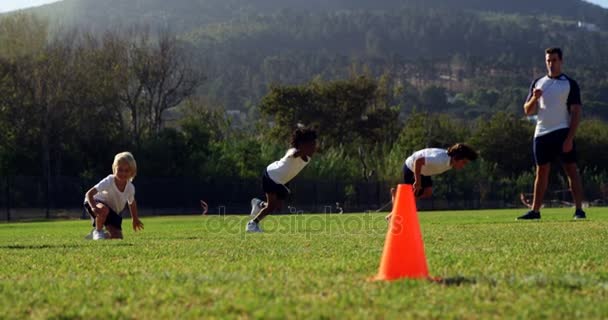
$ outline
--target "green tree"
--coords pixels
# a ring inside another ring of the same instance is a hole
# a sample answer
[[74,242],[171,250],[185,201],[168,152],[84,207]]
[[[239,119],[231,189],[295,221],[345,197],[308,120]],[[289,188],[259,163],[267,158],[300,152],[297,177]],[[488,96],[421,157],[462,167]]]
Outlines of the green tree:
[[508,113],[500,112],[492,117],[489,121],[485,119],[480,119],[477,123],[476,128],[471,138],[471,143],[476,146],[485,160],[496,164],[500,174],[508,176],[517,176],[530,169],[533,165],[532,150],[533,126],[525,120]]

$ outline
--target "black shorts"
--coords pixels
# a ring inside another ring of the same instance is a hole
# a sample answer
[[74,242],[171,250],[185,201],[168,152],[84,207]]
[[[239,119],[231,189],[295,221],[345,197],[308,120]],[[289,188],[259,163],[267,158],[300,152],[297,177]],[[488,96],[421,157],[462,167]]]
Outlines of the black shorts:
[[569,127],[551,132],[547,134],[534,139],[533,149],[536,165],[543,165],[551,163],[559,158],[562,163],[576,163],[577,159],[576,146],[573,142],[573,149],[567,153],[563,153],[563,144],[566,139],[569,132]]
[[[122,216],[113,211],[110,207],[105,204],[104,205],[109,209],[109,213],[105,221],[104,225],[107,226],[111,226],[118,229],[118,230],[122,230]],[[90,203],[86,202],[85,201],[84,206],[87,212],[90,216],[92,220],[92,226],[96,228],[96,222],[95,220],[96,216],[89,204]]]
[[290,193],[290,189],[286,186],[288,185],[278,184],[271,179],[268,174],[265,169],[262,179],[262,185],[264,193],[271,194],[276,194],[279,200],[283,200],[287,199],[287,198]]
[[[415,176],[414,172],[410,170],[407,166],[408,165],[404,165],[403,170],[403,183],[413,185],[415,182]],[[421,175],[421,181],[422,189],[415,195],[418,197],[422,195],[424,191],[424,189],[429,188],[433,186],[433,184],[432,180],[430,176],[427,176]]]

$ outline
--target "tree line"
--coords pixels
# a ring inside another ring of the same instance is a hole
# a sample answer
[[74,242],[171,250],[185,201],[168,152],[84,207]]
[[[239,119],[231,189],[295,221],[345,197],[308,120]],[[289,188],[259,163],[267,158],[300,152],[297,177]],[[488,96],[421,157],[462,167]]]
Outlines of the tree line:
[[[0,20],[0,145],[0,175],[5,176],[44,176],[50,190],[57,187],[60,176],[76,176],[94,180],[108,173],[113,154],[130,149],[139,161],[139,174],[152,177],[193,177],[210,182],[228,178],[232,181],[257,178],[265,166],[282,156],[288,146],[288,135],[299,123],[316,128],[320,133],[319,153],[300,178],[315,181],[342,181],[354,184],[361,181],[375,181],[390,184],[399,182],[404,159],[414,151],[426,147],[445,147],[456,142],[467,142],[479,149],[482,159],[461,174],[447,174],[438,178],[435,197],[457,197],[473,190],[483,197],[491,197],[497,192],[517,193],[530,190],[534,176],[531,144],[533,125],[524,118],[520,110],[498,112],[490,117],[481,115],[472,120],[449,112],[424,107],[437,94],[411,95],[411,88],[389,73],[376,77],[366,68],[352,68],[348,76],[335,81],[318,77],[296,84],[274,83],[255,106],[258,116],[247,125],[237,126],[226,113],[205,95],[202,85],[213,80],[207,71],[197,68],[187,44],[170,33],[134,29],[128,32],[107,32],[100,36],[74,31],[64,32],[51,37],[46,24],[28,15]],[[578,137],[581,164],[587,193],[593,197],[605,196],[608,173],[604,165],[608,159],[608,125],[601,120],[587,119],[580,126]],[[466,99],[502,99],[498,92],[481,91],[460,97],[466,107]],[[516,105],[523,101],[525,91],[516,93]]]

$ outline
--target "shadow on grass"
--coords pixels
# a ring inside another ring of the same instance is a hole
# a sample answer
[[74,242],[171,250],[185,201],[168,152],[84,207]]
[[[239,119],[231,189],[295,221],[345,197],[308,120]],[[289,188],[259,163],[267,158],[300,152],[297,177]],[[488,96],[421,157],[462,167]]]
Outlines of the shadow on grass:
[[90,218],[82,219],[81,217],[67,216],[56,216],[48,218],[19,218],[8,221],[4,219],[0,221],[0,225],[16,225],[20,224],[39,223],[49,223],[67,221],[90,221]]
[[477,284],[478,280],[474,278],[470,278],[459,276],[455,277],[443,278],[438,277],[429,279],[434,283],[446,286],[458,286],[473,285]]
[[[0,249],[20,250],[31,249],[50,249],[71,248],[80,248],[87,247],[87,246],[75,244],[52,245],[44,244],[46,245],[4,245],[0,246]],[[119,243],[112,246],[116,246],[123,247],[129,247],[134,245],[130,243]]]
[[541,288],[558,288],[573,291],[581,290],[588,286],[597,284],[591,280],[581,277],[571,275],[558,278],[539,275],[534,275],[520,278],[512,277],[510,279],[500,280],[484,277],[480,277],[478,278],[458,276],[445,278],[436,277],[428,279],[433,283],[448,287],[456,287],[482,284],[492,286],[502,285],[513,286],[527,286]]
[[445,286],[463,286],[470,285],[483,284],[491,286],[497,286],[498,282],[496,279],[483,276],[479,277],[473,277],[455,276],[453,277],[444,278],[438,277],[431,277],[431,281],[437,284]]

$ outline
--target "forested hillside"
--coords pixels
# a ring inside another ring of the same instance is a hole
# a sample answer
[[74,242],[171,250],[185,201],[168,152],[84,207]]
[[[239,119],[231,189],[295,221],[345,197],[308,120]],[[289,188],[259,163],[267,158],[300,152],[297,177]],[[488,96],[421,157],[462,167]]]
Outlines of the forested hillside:
[[[349,76],[355,68],[377,76],[387,73],[402,84],[407,95],[397,96],[395,102],[406,112],[417,107],[439,112],[448,112],[469,118],[502,110],[517,112],[530,80],[543,72],[542,50],[549,46],[561,46],[566,51],[566,72],[580,81],[589,115],[608,118],[608,61],[604,58],[608,53],[608,10],[579,0],[554,1],[438,0],[325,1],[267,0],[183,0],[173,1],[66,0],[31,11],[65,28],[73,27],[95,32],[127,28],[134,25],[147,26],[152,30],[169,29],[190,44],[199,65],[205,70],[208,80],[198,92],[226,109],[247,111],[250,115],[271,83],[300,84],[318,76],[327,79],[339,79]],[[592,24],[600,31],[591,31],[579,22]]]

